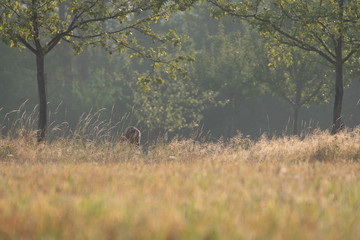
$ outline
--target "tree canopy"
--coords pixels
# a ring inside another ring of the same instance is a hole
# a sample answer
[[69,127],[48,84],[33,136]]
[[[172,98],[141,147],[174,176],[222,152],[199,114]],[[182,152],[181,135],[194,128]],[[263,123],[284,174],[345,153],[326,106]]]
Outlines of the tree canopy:
[[[218,140],[221,136],[224,141],[239,133],[256,137],[265,132],[269,134],[288,134],[293,112],[298,106],[306,106],[299,115],[299,135],[306,134],[316,127],[329,128],[330,109],[329,105],[334,103],[329,90],[335,87],[336,66],[317,52],[303,49],[295,44],[286,43],[286,37],[270,27],[272,21],[279,20],[279,26],[295,34],[305,34],[306,26],[298,26],[285,16],[288,4],[318,5],[317,11],[324,14],[331,10],[320,8],[330,6],[334,2],[273,1],[242,1],[242,5],[237,1],[202,1],[187,11],[194,1],[156,1],[159,5],[147,10],[129,12],[136,4],[151,4],[147,1],[122,1],[123,10],[129,8],[128,15],[112,19],[96,21],[75,29],[62,37],[50,51],[45,51],[54,37],[65,32],[79,11],[85,11],[76,21],[87,21],[91,17],[110,16],[113,3],[120,7],[121,1],[94,1],[93,12],[89,8],[90,1],[0,1],[1,33],[0,38],[5,43],[0,43],[0,132],[11,135],[12,123],[18,116],[23,120],[22,109],[31,116],[24,126],[29,126],[29,133],[38,128],[38,139],[42,140],[42,126],[47,123],[46,135],[49,140],[60,136],[59,125],[66,135],[76,132],[80,115],[84,113],[102,112],[99,121],[111,119],[112,125],[107,126],[114,138],[128,125],[135,125],[144,132],[144,141],[152,141],[155,137],[171,131],[168,136],[193,136],[193,132],[201,134],[201,139]],[[345,91],[342,120],[350,127],[357,125],[359,117],[359,81],[351,81],[358,76],[357,52],[346,58],[348,46],[343,44],[343,83]],[[35,39],[34,21],[29,18],[28,24],[20,24],[22,17],[15,14],[23,12],[39,16],[39,37]],[[332,26],[331,17],[316,16],[317,12],[313,12],[313,18]],[[46,91],[40,98],[40,112],[37,103],[35,78],[40,79],[38,93]],[[47,114],[46,119],[36,126],[36,116],[39,112]],[[335,46],[329,36],[324,42],[332,53]],[[269,26],[254,17],[265,17],[268,10]],[[273,11],[279,14],[285,11],[283,19],[275,18]],[[21,41],[23,37],[35,52],[28,49]],[[310,41],[308,37],[303,37],[316,47],[317,38]],[[36,42],[41,44],[40,52],[36,47]],[[105,6],[102,14],[98,6]],[[353,36],[357,35],[357,29],[353,28]],[[326,51],[324,46],[319,46],[319,50]],[[24,131],[12,134],[28,134]],[[210,17],[209,6],[213,8]],[[326,103],[321,106],[312,103]],[[309,20],[309,26],[314,23]]]
[[343,127],[342,114],[343,88],[344,90],[343,77],[344,64],[350,60],[360,50],[360,34],[358,30],[360,19],[359,11],[360,5],[358,1],[349,1],[345,0],[333,1],[311,0],[313,1],[301,0],[293,1],[281,0],[237,1],[207,0],[214,6],[213,15],[218,18],[228,15],[236,18],[245,19],[254,26],[265,36],[275,40],[276,45],[284,47],[296,47],[306,51],[315,52],[331,64],[336,72],[335,84],[335,99],[333,113],[333,127],[332,132],[336,133]]
[[271,70],[270,76],[265,79],[265,84],[270,93],[286,101],[291,105],[293,112],[293,133],[294,135],[298,134],[298,112],[301,107],[308,107],[312,103],[321,103],[328,102],[331,95],[330,90],[333,87],[329,77],[331,73],[325,62],[318,56],[313,53],[305,52],[298,49],[292,49],[291,58],[291,62],[280,58],[276,53],[274,57],[272,55],[276,51],[273,50],[268,56],[270,60],[269,66]]
[[[156,69],[160,68],[160,62],[170,62],[166,58],[167,45],[170,43],[175,46],[181,46],[181,40],[175,31],[170,30],[165,34],[156,33],[152,28],[153,24],[179,10],[184,10],[191,5],[193,1],[185,0],[168,1],[160,0],[149,1],[137,0],[126,1],[122,0],[102,1],[95,0],[83,1],[69,1],[61,0],[57,1],[41,0],[13,1],[1,0],[0,37],[7,45],[22,48],[26,48],[36,55],[36,60],[39,103],[38,141],[44,140],[47,121],[47,106],[45,82],[46,78],[44,66],[44,56],[51,51],[62,41],[69,42],[75,53],[79,53],[86,45],[99,45],[107,49],[111,55],[114,49],[121,53],[126,49],[133,51],[133,56],[149,59],[153,62],[153,74],[157,79],[161,79],[161,75],[156,73]],[[149,83],[149,76],[139,79],[141,84]],[[140,36],[146,36],[150,41],[150,45],[147,40],[140,41]],[[170,69],[173,74],[171,67],[177,69],[176,64],[172,63]],[[165,68],[164,72],[169,72],[169,68]]]

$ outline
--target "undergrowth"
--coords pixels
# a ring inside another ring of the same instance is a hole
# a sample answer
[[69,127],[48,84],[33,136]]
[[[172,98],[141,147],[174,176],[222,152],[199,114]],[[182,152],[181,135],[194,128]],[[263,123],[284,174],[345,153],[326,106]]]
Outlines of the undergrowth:
[[174,139],[170,141],[139,147],[116,141],[117,131],[115,126],[89,115],[83,118],[87,124],[65,134],[60,131],[65,124],[49,130],[49,139],[38,145],[33,130],[21,121],[0,138],[0,239],[294,239],[360,239],[360,128],[344,131],[332,136],[326,131],[316,131],[303,138],[293,136],[271,137],[262,136],[258,141],[240,135],[225,143],[200,142],[193,139]]
[[265,136],[256,141],[246,138],[236,137],[228,143],[214,143],[198,142],[191,139],[174,139],[168,143],[155,144],[149,145],[145,148],[132,146],[124,142],[104,141],[97,141],[76,135],[72,138],[64,138],[60,137],[55,140],[38,144],[31,132],[24,135],[13,137],[4,137],[0,139],[0,160],[4,162],[15,162],[44,163],[48,162],[65,163],[79,163],[83,162],[108,163],[139,161],[148,163],[163,162],[187,162],[204,160],[225,161],[256,162],[275,162],[290,163],[313,162],[360,162],[360,127],[350,131],[344,131],[335,135],[331,135],[326,131],[316,131],[303,139],[296,136],[274,137],[270,139]]

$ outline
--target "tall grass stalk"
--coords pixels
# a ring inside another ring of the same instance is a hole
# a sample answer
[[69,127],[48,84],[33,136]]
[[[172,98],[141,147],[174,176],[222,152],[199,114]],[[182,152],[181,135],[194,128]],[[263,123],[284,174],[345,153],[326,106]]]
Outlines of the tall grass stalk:
[[[110,114],[110,118],[104,117],[109,115],[106,108],[99,109],[94,113],[92,109],[87,113],[82,114],[74,128],[72,128],[68,122],[57,122],[57,116],[61,103],[56,107],[54,112],[49,111],[49,124],[47,127],[47,134],[46,138],[48,142],[55,141],[59,139],[74,140],[79,140],[83,143],[89,142],[104,143],[115,143],[123,131],[127,127],[124,125],[128,120],[130,114],[126,114],[119,119],[114,119],[114,105],[112,108]],[[17,109],[3,114],[0,120],[0,137],[16,138],[26,136],[30,138],[35,135],[37,123],[37,104],[32,111],[28,112],[25,107],[28,101],[26,101]]]

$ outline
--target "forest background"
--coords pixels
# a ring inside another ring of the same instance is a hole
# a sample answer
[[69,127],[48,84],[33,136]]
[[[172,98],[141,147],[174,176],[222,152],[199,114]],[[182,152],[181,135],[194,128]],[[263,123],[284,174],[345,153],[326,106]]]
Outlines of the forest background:
[[[185,12],[179,12],[154,27],[160,29],[175,29],[183,36],[182,49],[178,52],[169,52],[175,56],[192,56],[191,61],[185,63],[185,71],[176,73],[176,80],[170,78],[164,82],[151,82],[145,92],[137,82],[140,76],[145,76],[152,70],[146,59],[133,58],[127,51],[119,55],[106,49],[89,47],[79,55],[75,55],[64,41],[47,56],[45,64],[47,83],[49,118],[49,126],[66,122],[69,129],[75,129],[78,123],[89,113],[95,113],[100,110],[99,119],[111,119],[114,123],[114,131],[122,132],[128,125],[137,125],[143,133],[143,143],[166,135],[170,138],[176,135],[187,137],[202,138],[206,140],[228,139],[239,133],[255,139],[265,132],[269,135],[278,134],[304,134],[316,128],[331,129],[331,119],[333,100],[333,86],[334,72],[320,57],[299,51],[292,53],[292,65],[273,53],[269,47],[271,43],[260,35],[246,23],[229,18],[215,19],[209,16],[208,6],[203,4]],[[7,126],[13,126],[12,119],[19,119],[19,114],[31,114],[38,103],[35,60],[29,51],[12,48],[0,43],[0,119],[3,123],[2,134],[6,134]],[[350,128],[359,124],[360,116],[360,82],[357,67],[352,66],[352,71],[345,71],[345,90],[343,106],[343,122]],[[299,94],[304,101],[299,105]],[[298,128],[293,125],[295,118]],[[14,111],[20,107],[22,111]]]

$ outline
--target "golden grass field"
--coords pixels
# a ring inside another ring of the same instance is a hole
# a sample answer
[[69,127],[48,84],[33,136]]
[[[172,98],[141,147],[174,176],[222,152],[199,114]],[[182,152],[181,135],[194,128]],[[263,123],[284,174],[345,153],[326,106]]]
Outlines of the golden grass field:
[[50,143],[37,144],[29,137],[3,137],[0,141],[0,239],[360,239],[360,128],[333,136],[326,132],[318,131],[302,139],[296,137],[262,138],[256,141],[240,137],[234,138],[229,145],[201,143],[190,140],[174,140],[167,144],[159,144],[150,148],[146,154],[139,149],[123,144],[95,143],[61,138]]

